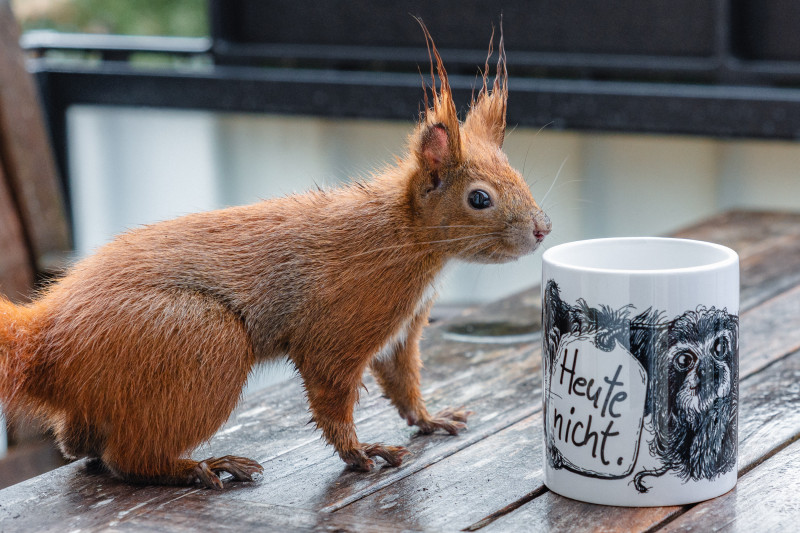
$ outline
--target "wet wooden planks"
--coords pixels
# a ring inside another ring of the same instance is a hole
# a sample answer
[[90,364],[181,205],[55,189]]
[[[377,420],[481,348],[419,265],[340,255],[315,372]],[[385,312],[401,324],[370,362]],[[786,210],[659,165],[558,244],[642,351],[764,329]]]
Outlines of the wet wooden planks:
[[542,464],[541,411],[532,415],[417,473],[401,480],[344,508],[348,512],[357,514],[367,512],[372,516],[394,521],[401,526],[424,526],[441,530],[465,528],[480,521],[494,512],[542,490]]
[[[0,530],[62,529],[180,530],[214,522],[229,527],[239,516],[243,527],[257,524],[284,530],[310,531],[331,528],[381,531],[382,527],[439,530],[477,529],[496,530],[644,530],[689,525],[710,512],[699,506],[639,509],[626,509],[582,504],[551,493],[542,485],[539,343],[509,345],[462,343],[446,339],[447,323],[428,330],[422,351],[426,354],[425,394],[431,409],[464,403],[477,411],[467,432],[455,438],[444,435],[414,438],[370,379],[356,415],[360,439],[408,445],[414,453],[401,468],[379,468],[370,474],[350,473],[304,422],[308,419],[299,383],[292,382],[274,387],[243,404],[222,431],[195,456],[235,453],[263,460],[268,474],[258,484],[230,484],[223,494],[192,488],[131,487],[101,475],[87,473],[80,462],[0,492]],[[741,254],[743,291],[741,322],[741,355],[740,468],[744,476],[736,493],[763,468],[784,468],[780,462],[793,449],[790,443],[800,435],[800,326],[800,278],[800,255],[784,252],[800,241],[800,215],[737,212],[726,214],[679,233],[683,236],[721,242],[735,248]],[[492,305],[473,310],[458,320],[491,321],[500,316],[537,316],[538,290],[534,289]]]
[[747,473],[739,479],[736,489],[715,500],[701,503],[668,524],[661,530],[665,532],[704,531],[790,531],[797,528],[800,517],[800,477],[797,472],[800,461],[800,442],[796,441],[780,451],[768,461]]
[[155,506],[147,515],[140,514],[131,518],[110,522],[108,530],[123,532],[127,531],[160,533],[165,531],[196,532],[202,524],[213,525],[213,530],[220,532],[260,531],[383,533],[401,533],[423,530],[400,527],[395,523],[382,521],[368,517],[346,513],[328,513],[256,502],[237,502],[221,501],[208,491],[193,493],[179,499]]
[[[760,463],[800,435],[800,352],[795,352],[759,372],[745,377],[740,384],[739,441],[739,465],[740,475],[761,467]],[[692,507],[626,508],[585,504],[545,491],[542,495],[511,513],[498,519],[485,529],[489,531],[513,531],[526,525],[540,531],[581,531],[595,529],[623,532],[651,530]],[[538,467],[540,483],[542,465],[540,457]],[[800,464],[795,464],[795,474],[797,478]],[[765,465],[775,458],[766,460]]]
[[733,211],[713,218],[708,221],[675,233],[679,237],[711,241],[731,247],[739,253],[741,261],[741,307],[750,307],[771,298],[800,283],[800,269],[785,268],[800,263],[800,226],[797,214],[788,213]]
[[[405,426],[386,400],[380,397],[374,384],[367,385],[374,392],[366,397],[357,412],[357,422],[361,439],[384,440],[406,444],[416,453],[400,469],[382,468],[366,475],[345,470],[344,465],[320,439],[317,433],[303,423],[304,402],[297,382],[271,389],[260,400],[247,403],[208,446],[196,452],[196,456],[236,453],[254,457],[263,462],[266,469],[264,478],[259,484],[231,484],[225,493],[214,493],[216,500],[243,500],[287,506],[330,510],[419,470],[520,419],[538,408],[538,389],[538,358],[530,358],[530,350],[509,349],[493,350],[470,346],[460,352],[475,362],[460,372],[440,380],[438,386],[429,387],[427,397],[432,408],[445,407],[445,398],[480,407],[483,415],[468,432],[457,438],[441,435],[417,439],[412,438],[413,430]],[[107,522],[130,519],[187,493],[207,493],[202,489],[180,489],[165,487],[131,487],[102,475],[87,475],[82,461],[0,492],[0,530],[15,530],[13,516],[34,518],[37,528],[93,528]],[[498,365],[505,371],[498,374],[492,364],[496,357],[504,361]],[[19,530],[27,529],[31,522],[22,521]],[[483,389],[481,382],[493,384],[492,389]],[[446,366],[448,354],[442,354]]]
[[[419,515],[427,517],[423,524],[436,527],[446,527],[454,516],[460,520],[459,529],[477,524],[503,506],[538,493],[543,495],[510,514],[511,523],[499,519],[498,530],[522,528],[523,523],[540,524],[545,520],[553,523],[554,532],[566,528],[565,520],[580,524],[579,516],[583,513],[592,524],[620,531],[647,529],[678,513],[680,508],[633,510],[601,506],[588,506],[547,492],[542,483],[541,412],[536,415],[491,436],[455,455],[427,468],[423,473],[400,481],[347,507],[362,512],[372,509],[372,515],[394,517],[399,520]],[[800,433],[800,397],[795,383],[800,383],[800,354],[774,350],[769,366],[762,358],[760,367],[752,368],[745,364],[741,371],[740,399],[740,467],[744,470],[751,468],[758,460]],[[773,301],[768,309],[757,308],[745,314],[742,322],[755,329],[758,323],[765,324],[762,318],[781,311],[783,301]],[[464,488],[472,486],[477,481],[483,481],[481,491],[462,491],[455,498],[452,487]],[[526,451],[521,462],[506,460],[509,453],[520,454],[521,449]],[[746,348],[742,348],[743,358],[747,358]],[[426,487],[424,494],[420,494],[419,487]],[[794,319],[800,324],[800,312]]]

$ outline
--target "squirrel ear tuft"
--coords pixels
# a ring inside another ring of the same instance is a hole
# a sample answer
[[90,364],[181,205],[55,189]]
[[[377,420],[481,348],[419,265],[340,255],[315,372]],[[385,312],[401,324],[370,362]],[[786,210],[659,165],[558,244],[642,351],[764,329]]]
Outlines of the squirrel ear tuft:
[[[430,169],[438,170],[442,165],[457,163],[461,158],[462,152],[460,134],[460,125],[447,74],[440,55],[430,34],[421,19],[416,18],[424,33],[429,54],[431,79],[430,88],[426,87],[423,79],[423,90],[425,98],[425,107],[420,117],[416,150],[422,161],[423,165]],[[428,99],[428,88],[431,93],[431,100]],[[438,75],[439,85],[438,91],[436,81]]]
[[494,28],[490,40],[489,50],[482,78],[482,86],[477,97],[473,97],[469,111],[464,123],[464,129],[473,135],[483,136],[501,148],[504,140],[506,125],[506,112],[508,93],[508,78],[506,66],[506,58],[501,18],[496,75],[491,87],[488,80],[489,72],[489,59],[493,53]]

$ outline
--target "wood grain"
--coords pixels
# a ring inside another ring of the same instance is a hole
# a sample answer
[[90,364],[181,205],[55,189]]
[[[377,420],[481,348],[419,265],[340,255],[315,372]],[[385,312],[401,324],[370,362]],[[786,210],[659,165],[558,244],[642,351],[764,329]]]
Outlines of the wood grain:
[[461,529],[480,520],[493,512],[542,488],[542,464],[541,411],[476,443],[471,446],[385,488],[344,507],[347,512],[378,517],[406,526],[424,526],[440,530],[452,530]]
[[800,323],[800,286],[797,286],[741,314],[740,319],[740,375],[744,376],[754,373],[779,358],[800,348],[800,327],[795,326]]
[[58,254],[70,249],[70,234],[63,202],[63,195],[40,106],[37,89],[31,76],[25,68],[25,58],[19,46],[19,29],[11,11],[8,0],[0,0],[0,98],[0,155],[13,196],[19,209],[34,260],[37,264],[50,254]]
[[253,502],[238,502],[220,501],[215,494],[207,492],[193,493],[176,500],[160,504],[146,514],[139,514],[131,518],[110,522],[109,531],[138,532],[193,532],[198,530],[198,526],[220,532],[259,531],[302,532],[343,532],[386,533],[418,531],[423,529],[410,529],[393,522],[386,522],[373,518],[345,513],[322,513],[304,509]]
[[660,530],[666,533],[696,531],[710,532],[715,531],[749,531],[758,532],[781,531],[796,531],[800,522],[800,476],[797,469],[800,464],[800,442],[795,442],[742,477],[734,490],[714,500],[699,504]]
[[112,522],[124,517],[132,517],[162,503],[171,501],[192,490],[188,488],[179,488],[148,486],[137,486],[115,481],[104,474],[97,474],[87,471],[84,461],[79,461],[0,491],[0,530],[4,533],[39,531],[57,531],[92,530],[107,526]]
[[742,307],[750,307],[774,297],[800,283],[800,239],[796,236],[787,236],[776,242],[770,241],[768,246],[752,255],[742,257],[740,262],[741,274],[741,299],[740,303]]
[[741,404],[739,414],[739,471],[747,471],[783,444],[800,436],[800,352],[796,352],[787,357],[778,361],[744,381],[740,388]]
[[730,211],[674,233],[676,237],[710,241],[728,246],[736,251],[740,255],[741,281],[741,308],[749,308],[763,302],[800,283],[800,214],[794,213],[738,211]]
[[10,194],[5,174],[2,167],[2,160],[0,160],[0,251],[0,293],[13,300],[22,300],[29,294],[33,284],[34,277],[29,253],[17,211]]
[[[739,439],[739,473],[747,472],[773,453],[800,436],[800,352],[795,352],[759,372],[743,380],[740,386]],[[485,531],[505,531],[522,530],[533,525],[540,531],[581,531],[592,530],[621,532],[632,531],[648,531],[664,523],[690,507],[628,508],[590,505],[565,498],[551,492],[545,492],[542,496],[521,507],[509,515],[503,516],[486,527]],[[795,465],[795,477],[799,477],[798,472],[799,465]],[[707,531],[702,528],[697,531]]]
[[800,214],[792,212],[756,211],[732,210],[720,214],[694,224],[673,233],[673,237],[700,240],[718,243],[736,250],[743,256],[749,256],[788,236],[800,236]]

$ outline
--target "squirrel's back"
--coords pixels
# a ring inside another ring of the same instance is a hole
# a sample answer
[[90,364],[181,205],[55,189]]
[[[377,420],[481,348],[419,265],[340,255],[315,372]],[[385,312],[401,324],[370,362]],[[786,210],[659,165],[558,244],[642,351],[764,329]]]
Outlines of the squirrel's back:
[[[247,362],[216,360],[206,366],[227,373],[233,368],[245,373],[254,360],[285,354],[289,343],[313,340],[330,345],[337,330],[349,324],[376,330],[375,318],[396,312],[395,295],[422,289],[427,280],[416,279],[417,259],[411,250],[395,250],[402,238],[403,215],[394,212],[396,191],[360,184],[328,192],[317,191],[250,205],[190,215],[144,227],[123,234],[74,267],[63,279],[48,288],[31,308],[0,302],[0,362],[7,377],[0,383],[2,398],[12,398],[17,390],[58,410],[81,404],[94,411],[133,402],[146,395],[156,381],[180,382],[195,366],[165,358],[165,354],[212,353],[218,350],[196,344],[208,339],[223,346],[240,340],[220,339],[220,331],[237,330],[249,344]],[[319,317],[341,313],[342,319],[328,329]],[[114,412],[94,413],[92,419],[115,417]],[[230,323],[224,328],[212,327],[205,333],[208,323]],[[375,291],[378,280],[392,289]],[[308,336],[312,330],[331,339]],[[353,330],[354,339],[369,337]]]

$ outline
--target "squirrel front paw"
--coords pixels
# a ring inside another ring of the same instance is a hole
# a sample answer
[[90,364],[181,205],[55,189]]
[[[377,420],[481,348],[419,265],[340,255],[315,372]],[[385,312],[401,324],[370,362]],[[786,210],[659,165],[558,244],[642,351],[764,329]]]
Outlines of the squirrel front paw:
[[415,425],[419,427],[419,434],[428,434],[432,433],[438,429],[442,429],[446,431],[451,435],[457,435],[459,431],[467,429],[467,418],[474,413],[473,411],[465,410],[463,406],[456,409],[448,407],[438,412],[432,417],[427,417],[420,419],[409,419],[409,425]]
[[370,457],[381,457],[387,462],[389,466],[396,467],[401,465],[404,457],[410,453],[407,449],[401,446],[389,446],[378,443],[369,444],[360,442],[357,448],[340,454],[341,457],[352,469],[365,472],[371,471],[374,467],[374,462]]

